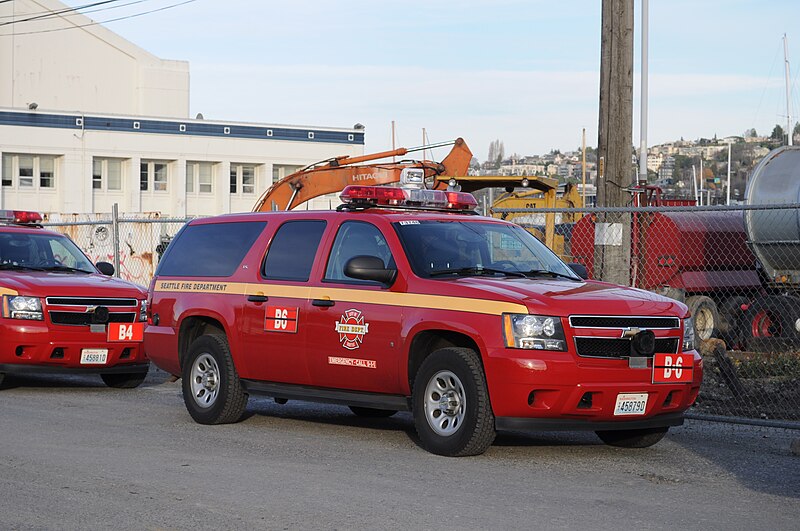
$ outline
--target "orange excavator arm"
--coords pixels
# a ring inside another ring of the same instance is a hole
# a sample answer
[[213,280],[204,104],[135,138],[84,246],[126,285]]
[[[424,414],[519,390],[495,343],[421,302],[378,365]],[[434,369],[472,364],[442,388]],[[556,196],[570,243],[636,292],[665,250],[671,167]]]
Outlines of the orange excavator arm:
[[[399,182],[403,170],[407,168],[416,168],[423,169],[426,177],[446,176],[459,177],[466,176],[472,154],[463,139],[459,138],[454,141],[408,149],[404,148],[356,157],[343,156],[321,162],[298,171],[273,184],[258,200],[253,211],[288,210],[313,198],[343,190],[347,185],[379,185]],[[391,157],[450,144],[454,147],[441,163],[432,161],[372,162]],[[436,187],[443,187],[447,184],[436,181]]]

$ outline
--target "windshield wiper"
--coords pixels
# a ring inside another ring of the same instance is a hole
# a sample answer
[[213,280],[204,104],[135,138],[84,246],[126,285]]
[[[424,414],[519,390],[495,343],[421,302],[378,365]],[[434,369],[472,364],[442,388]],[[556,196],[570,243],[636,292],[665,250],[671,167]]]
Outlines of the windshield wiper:
[[57,265],[55,266],[49,266],[41,270],[52,271],[77,272],[89,274],[94,272],[62,265]]
[[498,274],[515,277],[526,278],[526,274],[518,271],[511,271],[475,266],[477,267],[469,267],[453,269],[444,269],[433,271],[429,274],[430,277],[446,275],[467,276],[489,274],[493,275]]
[[23,265],[10,262],[0,263],[0,269],[22,270],[41,271],[45,271],[42,268]]
[[522,273],[527,277],[530,277],[542,275],[551,275],[557,277],[563,278],[576,281],[581,281],[581,279],[577,277],[553,271],[549,270],[537,270],[532,270],[526,271]]

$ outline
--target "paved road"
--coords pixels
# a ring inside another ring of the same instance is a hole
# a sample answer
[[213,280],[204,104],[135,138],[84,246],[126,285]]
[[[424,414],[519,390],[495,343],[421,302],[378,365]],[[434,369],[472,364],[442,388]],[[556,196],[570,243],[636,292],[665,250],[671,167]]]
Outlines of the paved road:
[[430,455],[415,446],[411,416],[403,412],[389,419],[362,420],[351,415],[346,408],[297,402],[279,405],[265,398],[251,399],[247,419],[236,425],[206,427],[193,423],[184,408],[178,383],[167,382],[164,374],[156,371],[140,389],[125,391],[105,388],[96,377],[63,377],[9,378],[0,392],[0,529],[213,529],[576,529],[800,529],[800,457],[790,454],[789,443],[798,433],[690,421],[652,449],[624,450],[603,446],[589,433],[501,434],[492,448],[481,457],[452,459]]

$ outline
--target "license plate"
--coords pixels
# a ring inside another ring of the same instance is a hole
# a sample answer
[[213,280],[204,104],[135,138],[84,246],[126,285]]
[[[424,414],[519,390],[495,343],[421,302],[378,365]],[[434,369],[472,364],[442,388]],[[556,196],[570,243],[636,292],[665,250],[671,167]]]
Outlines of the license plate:
[[641,415],[645,414],[648,397],[648,393],[620,393],[617,397],[614,413],[614,416],[635,415]]
[[81,353],[81,357],[80,364],[107,364],[108,350],[106,349],[82,349]]

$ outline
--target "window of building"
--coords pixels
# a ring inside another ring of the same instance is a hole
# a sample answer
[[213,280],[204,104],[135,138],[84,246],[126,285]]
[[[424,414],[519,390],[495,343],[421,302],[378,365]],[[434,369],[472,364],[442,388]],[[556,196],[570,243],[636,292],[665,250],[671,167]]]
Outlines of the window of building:
[[143,191],[151,190],[156,191],[167,191],[168,173],[168,162],[164,161],[152,161],[142,160],[140,164],[140,190]]
[[209,194],[213,192],[213,163],[209,162],[187,162],[186,177],[186,192],[191,193],[198,192],[202,194]]
[[92,187],[97,190],[120,191],[122,188],[122,169],[123,163],[122,159],[93,158]]
[[296,165],[291,165],[273,164],[272,169],[272,182],[274,183],[295,172],[302,168],[302,166]]
[[6,186],[9,187],[13,185],[12,172],[12,166],[13,160],[11,156],[7,155],[3,155],[2,160],[2,186]]
[[237,194],[240,190],[242,195],[251,195],[255,193],[255,166],[246,164],[231,164],[230,171],[230,194]]
[[47,155],[3,154],[3,171],[2,186],[13,187],[15,186],[22,189],[50,189],[55,188],[55,157]]

